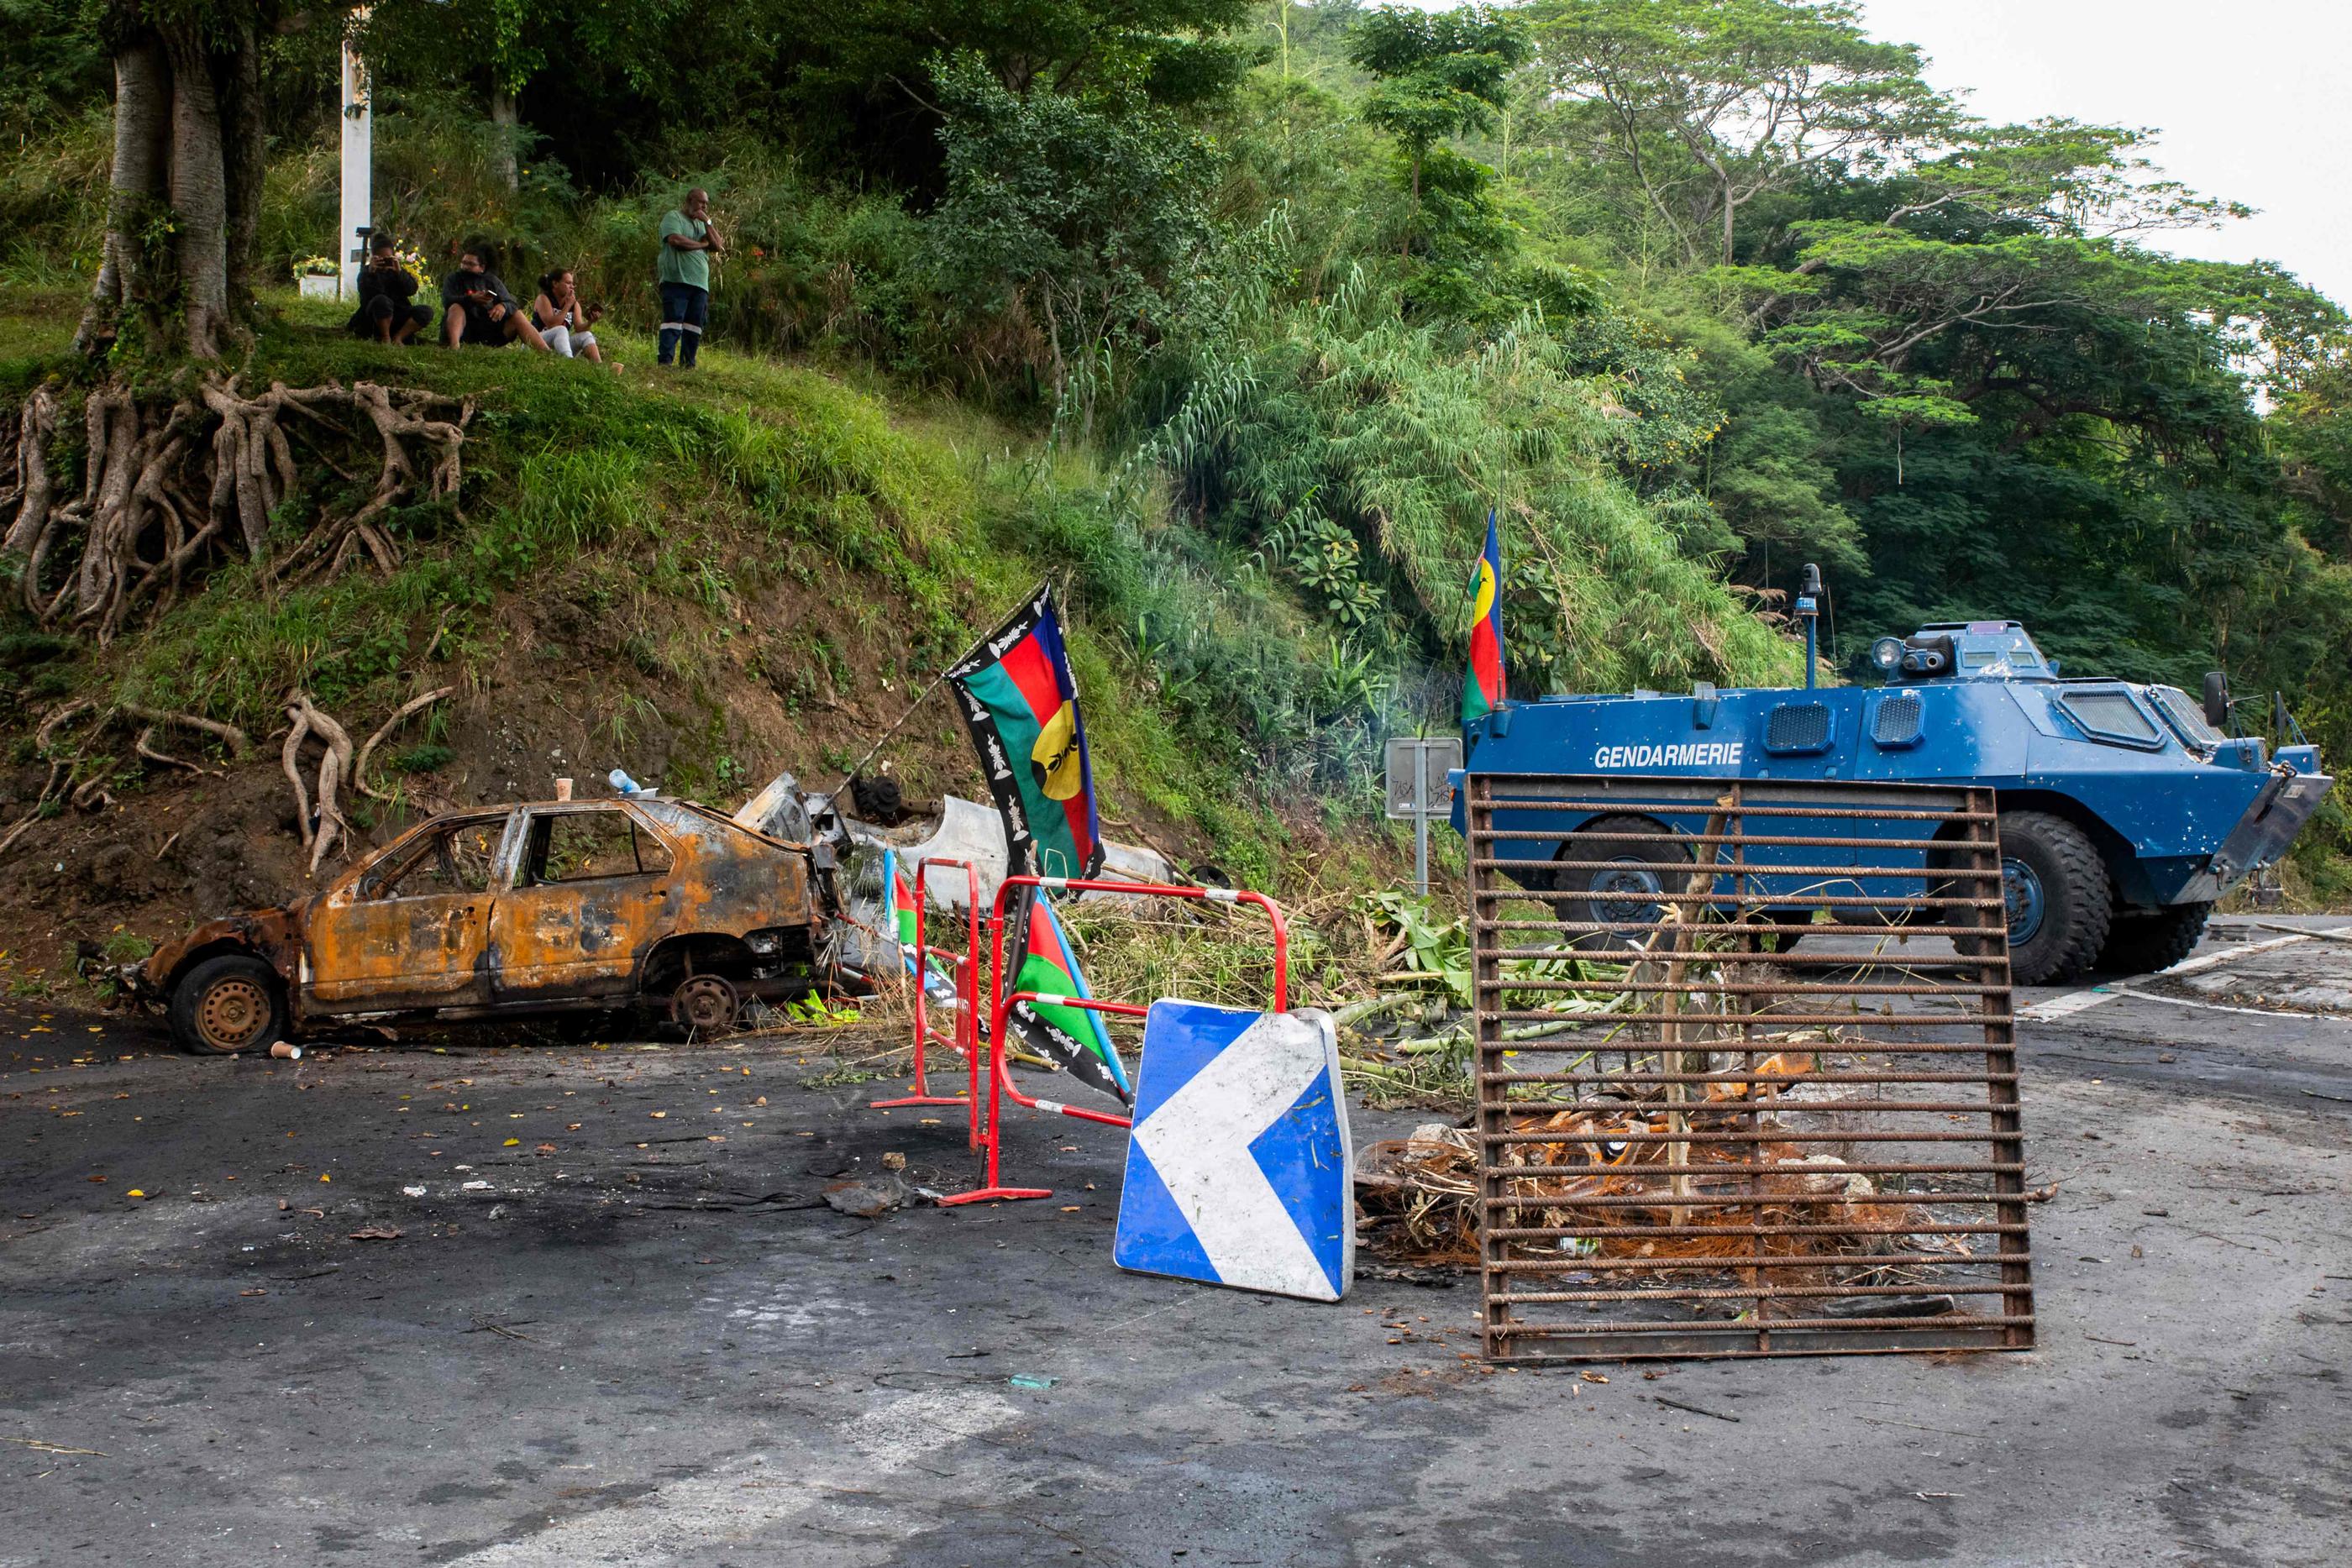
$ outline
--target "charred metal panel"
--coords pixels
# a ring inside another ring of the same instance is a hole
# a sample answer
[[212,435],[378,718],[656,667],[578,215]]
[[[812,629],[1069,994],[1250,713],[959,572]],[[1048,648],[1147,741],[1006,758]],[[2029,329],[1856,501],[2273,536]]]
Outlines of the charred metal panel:
[[481,962],[487,943],[491,900],[486,894],[367,898],[346,887],[333,891],[311,909],[306,934],[310,977],[304,988],[308,1004],[323,1009],[353,1003],[373,1009],[466,1005],[487,999]]

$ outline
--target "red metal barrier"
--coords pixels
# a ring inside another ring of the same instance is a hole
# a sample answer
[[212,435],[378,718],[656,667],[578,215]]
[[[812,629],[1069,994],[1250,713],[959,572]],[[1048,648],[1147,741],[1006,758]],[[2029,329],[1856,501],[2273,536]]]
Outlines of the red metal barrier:
[[[967,860],[935,856],[917,864],[913,892],[915,902],[913,1093],[904,1097],[868,1103],[873,1109],[915,1106],[962,1106],[968,1111],[968,1147],[980,1147],[980,1051],[978,1046],[980,948],[979,875],[977,864]],[[968,887],[966,952],[930,947],[925,941],[929,904],[927,874],[934,865],[964,870]],[[949,963],[959,1001],[953,1035],[935,1032],[929,1025],[925,967],[932,956]],[[970,1087],[964,1094],[932,1095],[927,1081],[927,1047],[936,1041],[964,1059],[970,1071]]]
[[[1005,1187],[1000,1182],[1001,1098],[1009,1097],[1021,1105],[1108,1125],[1131,1126],[1131,1118],[1093,1111],[1023,1094],[1011,1080],[1005,1040],[1011,1007],[1024,1000],[1139,1019],[1150,1010],[1144,1005],[1025,991],[1003,993],[1004,916],[1008,894],[1024,887],[1074,892],[1093,891],[1259,906],[1269,917],[1274,948],[1273,1011],[1287,1010],[1287,925],[1277,904],[1265,894],[1248,891],[1029,875],[1007,877],[1000,886],[989,917],[991,953],[988,990],[992,1000],[986,1046],[989,1057],[986,1115],[978,1141],[985,1155],[982,1185],[972,1191],[939,1199],[940,1206],[1051,1197],[1051,1189]],[[979,1120],[976,1088],[974,1115]]]

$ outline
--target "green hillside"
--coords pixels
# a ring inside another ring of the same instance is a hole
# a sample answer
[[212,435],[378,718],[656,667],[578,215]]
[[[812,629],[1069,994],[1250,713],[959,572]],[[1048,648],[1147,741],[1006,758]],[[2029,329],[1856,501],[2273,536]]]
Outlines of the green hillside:
[[[231,818],[265,838],[291,808],[268,747],[213,781],[140,752],[225,763],[186,724],[150,738],[142,708],[270,734],[295,688],[360,732],[427,691],[457,686],[400,731],[382,815],[623,768],[714,800],[847,764],[967,640],[1042,577],[1063,597],[1113,821],[1263,882],[1388,843],[1377,816],[1380,740],[1447,724],[1458,697],[1469,567],[1491,509],[1503,520],[1514,692],[1792,680],[1801,672],[1780,611],[1805,560],[1830,572],[1826,659],[1851,674],[1871,637],[1935,617],[2016,614],[2072,667],[2282,692],[2325,745],[2352,745],[2344,313],[2276,268],[2174,261],[2133,237],[2234,210],[2161,179],[2136,131],[2054,120],[1990,125],[1925,85],[1916,51],[1870,37],[1849,8],[1782,0],[1571,0],[1448,13],[1192,0],[804,7],[792,0],[569,8],[560,69],[488,4],[379,4],[362,37],[376,79],[377,214],[435,276],[485,242],[520,292],[546,267],[574,269],[616,368],[506,351],[370,348],[286,287],[335,226],[335,31],[292,5],[198,8],[212,70],[256,72],[227,105],[233,274],[254,280],[209,341],[163,259],[209,214],[118,214],[114,255],[168,281],[95,315],[100,354],[70,342],[107,246],[116,47],[191,25],[180,11],[7,0],[26,47],[0,65],[0,117],[19,152],[0,176],[0,405],[47,409],[62,495],[90,474],[89,400],[123,398],[154,439],[213,440],[200,389],[382,385],[468,415],[455,494],[407,494],[320,559],[300,554],[368,507],[379,462],[362,428],[289,415],[299,475],[242,552],[200,539],[165,586],[81,617],[68,579],[90,541],[69,524],[33,575],[16,559],[0,716],[18,736],[16,804],[86,850],[191,791],[250,795]],[[690,375],[654,365],[652,273],[660,216],[698,183],[729,242],[712,274],[710,350]],[[920,794],[977,783],[943,708],[913,723],[892,757]],[[179,850],[88,896],[98,912],[230,891]],[[1795,120],[1693,113],[1698,100],[1806,105]],[[2343,821],[2331,815],[2304,854],[2324,894]]]

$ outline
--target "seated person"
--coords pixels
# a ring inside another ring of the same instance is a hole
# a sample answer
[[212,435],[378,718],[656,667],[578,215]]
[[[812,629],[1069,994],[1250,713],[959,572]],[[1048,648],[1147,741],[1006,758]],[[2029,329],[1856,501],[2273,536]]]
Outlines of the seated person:
[[488,245],[471,241],[460,254],[458,267],[440,284],[444,312],[443,338],[447,346],[454,348],[462,343],[501,347],[520,337],[533,348],[543,350],[549,346],[490,266],[492,254]]
[[601,362],[602,354],[591,328],[604,312],[602,306],[589,307],[580,302],[573,271],[559,267],[541,276],[539,294],[532,303],[530,317],[550,350],[564,357],[580,357]]
[[398,261],[394,241],[389,231],[376,230],[370,238],[368,261],[357,274],[357,307],[347,326],[352,334],[386,343],[408,343],[434,319],[430,308],[414,302],[418,282]]

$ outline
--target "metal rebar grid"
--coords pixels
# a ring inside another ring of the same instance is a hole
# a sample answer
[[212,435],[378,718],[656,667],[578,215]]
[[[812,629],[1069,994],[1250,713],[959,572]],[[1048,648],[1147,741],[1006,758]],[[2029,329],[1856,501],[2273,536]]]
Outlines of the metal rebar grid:
[[1786,780],[1471,775],[1465,779],[1475,1021],[1484,1344],[1488,1359],[1511,1363],[2029,1348],[2034,1339],[2022,1142],[1995,802],[1990,789]]

